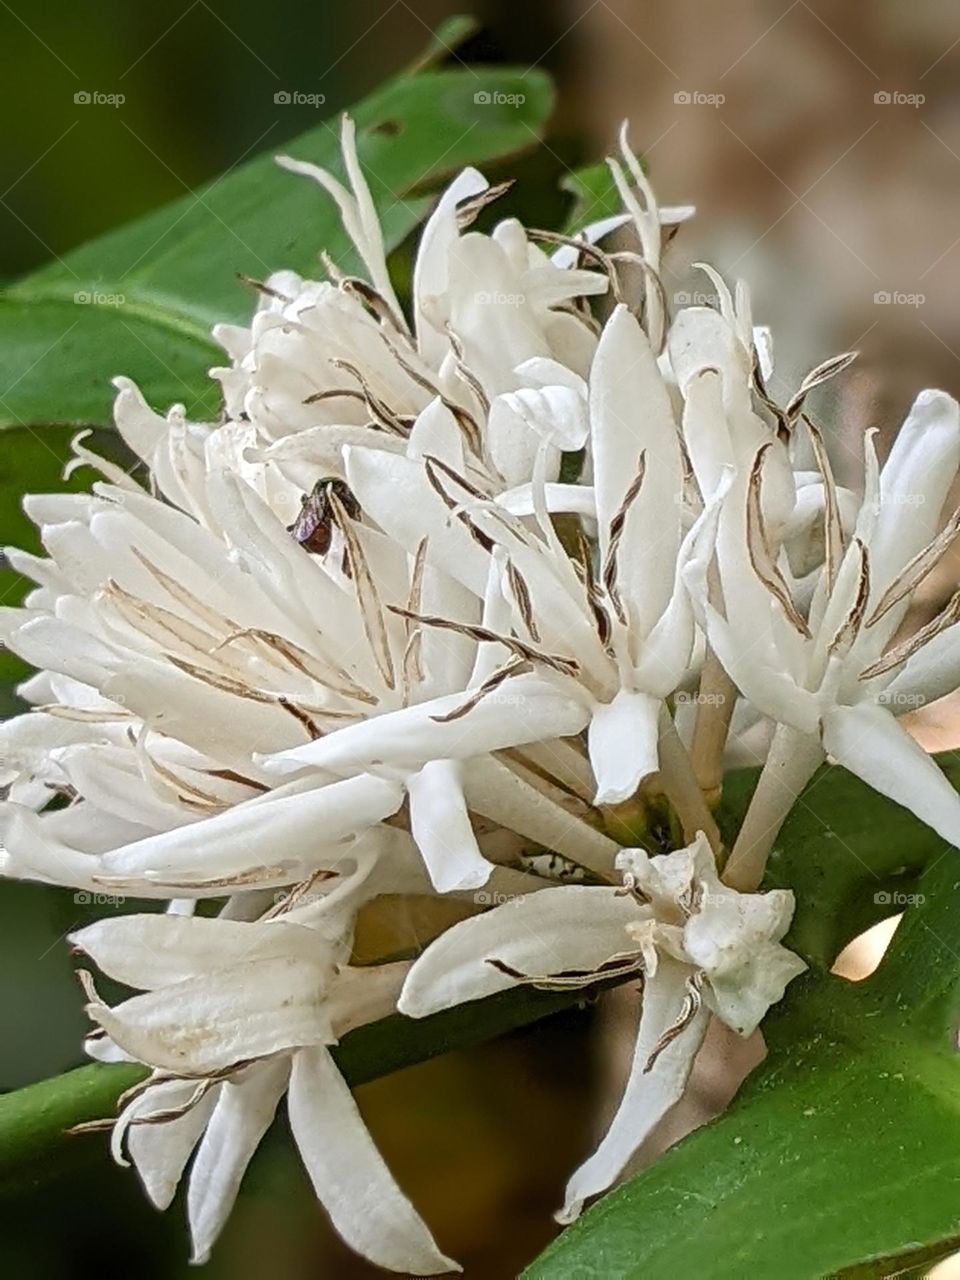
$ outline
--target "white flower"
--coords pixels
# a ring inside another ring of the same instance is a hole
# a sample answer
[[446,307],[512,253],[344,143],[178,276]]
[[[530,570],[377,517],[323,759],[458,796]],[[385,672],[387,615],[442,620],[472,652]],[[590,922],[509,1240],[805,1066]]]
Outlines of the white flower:
[[781,726],[772,746],[765,780],[741,834],[727,874],[747,886],[788,809],[825,754],[918,816],[954,846],[960,846],[960,799],[935,764],[896,722],[896,716],[955,689],[960,676],[956,599],[929,625],[898,642],[895,637],[915,590],[945,552],[956,531],[956,517],[939,534],[941,508],[960,465],[960,409],[952,396],[927,390],[919,395],[880,474],[869,438],[867,488],[851,538],[845,537],[828,464],[815,436],[823,464],[827,514],[826,555],[806,614],[794,601],[784,573],[773,583],[763,567],[777,564],[776,546],[757,517],[764,453],[758,453],[747,482],[745,504],[748,541],[739,567],[731,556],[722,565],[724,591],[731,603],[725,618],[710,604],[705,605],[710,643],[745,697]]
[[[569,377],[585,373],[596,341],[590,323],[573,307],[572,301],[606,292],[607,277],[565,259],[552,262],[515,218],[502,221],[489,236],[468,229],[480,210],[503,193],[474,169],[465,169],[445,191],[423,230],[413,272],[413,325],[407,324],[388,277],[381,228],[357,156],[353,121],[343,117],[342,147],[350,188],[313,164],[282,157],[281,166],[317,181],[337,202],[347,231],[369,275],[369,283],[341,276],[328,260],[335,284],[306,281],[281,272],[264,282],[262,304],[250,330],[221,325],[215,332],[234,362],[230,368],[213,371],[223,384],[228,413],[251,420],[266,437],[282,444],[271,456],[336,462],[337,445],[350,441],[385,448],[437,394],[465,420],[483,424],[482,448],[491,479],[508,488],[529,480],[539,440],[503,393],[523,392],[527,382],[520,367],[533,361],[554,361]],[[601,235],[609,224],[587,230]],[[293,433],[309,438],[292,442]]]
[[690,847],[652,858],[637,848],[620,853],[626,889],[570,885],[519,898],[450,928],[415,962],[405,981],[398,1008],[410,1016],[419,1017],[523,983],[545,988],[585,987],[607,976],[634,973],[642,976],[642,1010],[630,1077],[615,1118],[595,1154],[571,1178],[559,1219],[566,1223],[578,1215],[585,1200],[609,1187],[653,1128],[681,1097],[712,1013],[742,1036],[752,1034],[770,1005],[780,1000],[787,984],[807,966],[780,943],[793,915],[794,897],[788,890],[745,896],[720,883],[709,844],[701,834]]

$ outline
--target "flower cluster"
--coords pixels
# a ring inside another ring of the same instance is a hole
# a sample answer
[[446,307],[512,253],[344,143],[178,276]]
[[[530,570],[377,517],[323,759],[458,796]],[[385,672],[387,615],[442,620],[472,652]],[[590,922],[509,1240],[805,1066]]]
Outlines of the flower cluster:
[[[642,992],[633,1070],[608,1135],[570,1181],[561,1221],[609,1186],[682,1092],[711,1017],[748,1036],[805,965],[781,943],[795,908],[789,891],[757,892],[771,844],[802,787],[828,755],[960,845],[960,798],[897,722],[897,712],[960,685],[960,597],[914,634],[902,627],[912,596],[960,528],[939,515],[960,463],[959,406],[944,392],[922,392],[881,471],[868,436],[863,497],[839,486],[806,398],[853,358],[826,360],[790,395],[774,397],[770,334],[753,325],[748,294],[709,271],[720,305],[667,312],[661,254],[691,208],[661,209],[624,136],[611,168],[624,212],[565,238],[503,220],[487,235],[472,224],[502,193],[469,168],[447,188],[422,232],[407,307],[390,284],[383,238],[347,118],[342,129],[347,186],[311,164],[282,160],[336,200],[366,277],[345,276],[329,261],[323,283],[280,272],[263,283],[250,328],[221,325],[223,420],[192,424],[179,406],[159,416],[130,381],[117,379],[116,428],[143,466],[128,473],[76,444],[77,461],[102,473],[90,492],[27,498],[47,555],[8,550],[9,563],[37,584],[22,608],[0,609],[4,643],[38,670],[20,689],[31,709],[0,730],[0,869],[7,876],[166,903],[166,909],[99,920],[71,938],[104,974],[140,992],[110,1007],[85,973],[93,1058],[146,1063],[152,1074],[127,1097],[112,1132],[116,1158],[134,1162],[153,1202],[168,1206],[190,1159],[188,1209],[196,1261],[207,1258],[255,1149],[285,1095],[293,1134],[320,1200],[345,1241],[376,1264],[421,1276],[454,1270],[376,1152],[330,1050],[346,1032],[396,1011],[415,1018],[521,984],[559,990],[629,976]],[[356,963],[356,919],[381,895],[450,896],[475,908],[414,958]],[[726,764],[745,755],[765,764],[733,848],[723,848],[714,813]]]

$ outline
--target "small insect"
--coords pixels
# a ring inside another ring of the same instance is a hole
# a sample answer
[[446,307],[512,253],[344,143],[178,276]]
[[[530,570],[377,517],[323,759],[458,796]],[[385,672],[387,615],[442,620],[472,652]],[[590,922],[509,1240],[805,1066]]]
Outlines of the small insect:
[[318,480],[310,493],[302,495],[300,511],[288,530],[302,547],[313,554],[324,555],[329,549],[332,537],[333,514],[329,496],[334,495],[351,519],[359,519],[361,515],[360,505],[347,484],[340,478],[328,477]]
[[584,883],[589,877],[584,867],[557,853],[541,853],[539,854],[522,854],[520,860],[523,868],[543,878],[563,882]]

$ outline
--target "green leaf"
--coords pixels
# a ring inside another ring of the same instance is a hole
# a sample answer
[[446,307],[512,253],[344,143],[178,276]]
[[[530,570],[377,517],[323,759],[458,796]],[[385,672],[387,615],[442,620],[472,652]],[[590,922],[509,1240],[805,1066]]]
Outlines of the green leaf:
[[[812,1280],[820,1276],[882,1277],[931,1262],[960,1247],[960,1062],[956,1053],[960,1009],[960,853],[939,843],[938,855],[915,885],[916,904],[911,906],[884,963],[870,981],[856,985],[812,973],[795,983],[764,1025],[770,1054],[723,1117],[686,1138],[647,1170],[589,1210],[525,1273],[527,1280],[651,1280],[693,1274],[700,1280],[739,1280],[744,1276],[777,1276],[779,1280]],[[887,846],[886,820],[874,824],[873,844]],[[818,861],[824,865],[822,838]]]
[[[226,359],[208,334],[216,321],[246,321],[254,300],[237,276],[260,278],[281,267],[316,275],[318,253],[323,248],[348,272],[358,266],[332,201],[313,182],[278,170],[271,154],[264,154],[167,206],[99,238],[8,287],[0,299],[0,424],[109,423],[112,376],[122,372],[138,381],[149,401],[161,407],[180,400],[192,416],[213,415],[218,404],[218,387],[207,378],[208,368]],[[553,104],[549,79],[539,70],[487,67],[425,71],[393,80],[351,110],[357,122],[359,153],[381,216],[388,248],[398,245],[424,216],[430,204],[427,194],[453,171],[515,152],[535,142]],[[275,148],[342,173],[336,124],[325,123]],[[452,28],[438,34],[445,46],[460,30]]]
[[565,228],[568,233],[576,232],[587,223],[622,213],[623,206],[608,166],[601,162],[567,173],[560,181],[561,188],[573,196],[574,200]]

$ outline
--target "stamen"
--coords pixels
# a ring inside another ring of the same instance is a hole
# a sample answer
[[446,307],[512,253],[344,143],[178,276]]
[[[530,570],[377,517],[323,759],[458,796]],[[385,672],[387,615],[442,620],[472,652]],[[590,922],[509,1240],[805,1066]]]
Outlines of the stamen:
[[664,1050],[680,1036],[693,1021],[701,1010],[703,1002],[702,998],[703,972],[697,971],[687,980],[685,997],[677,1020],[665,1030],[652,1051],[643,1068],[644,1073],[649,1073]]
[[806,375],[797,391],[785,408],[786,417],[791,421],[798,416],[808,395],[814,390],[847,369],[858,357],[858,351],[844,353],[826,360]]
[[916,554],[905,566],[883,594],[871,614],[866,626],[873,626],[888,612],[914,591],[939,562],[960,532],[960,507],[951,516],[944,527],[928,546]]
[[829,457],[820,431],[806,414],[801,414],[802,419],[807,429],[810,441],[823,482],[824,490],[824,517],[825,563],[828,590],[832,590],[845,548],[842,525],[837,498],[837,489]]
[[863,670],[859,675],[859,680],[867,680],[884,673],[903,663],[938,635],[949,627],[960,621],[960,589],[953,596],[941,613],[903,642],[887,651],[880,659]]
[[628,512],[640,492],[646,473],[646,449],[639,454],[636,475],[629,486],[617,511],[611,519],[609,527],[608,546],[601,573],[602,580],[608,596],[619,620],[623,625],[627,625],[627,615],[620,597],[617,582],[617,553],[623,533]]
[[392,690],[396,688],[396,674],[384,614],[376,584],[361,544],[345,507],[336,493],[331,490],[328,498],[338,530],[343,538],[350,575],[355,587],[365,632],[371,652],[386,686]]
[[762,471],[767,452],[774,444],[769,440],[757,451],[749,478],[747,494],[747,548],[752,567],[756,575],[781,605],[788,619],[805,638],[811,638],[809,626],[797,609],[789,589],[775,561],[768,542],[763,515],[761,499]]
[[870,592],[870,579],[869,558],[867,548],[858,537],[854,541],[860,556],[860,571],[856,597],[847,616],[828,646],[828,654],[846,653],[859,633]]
[[398,606],[389,605],[387,610],[401,617],[411,618],[424,625],[451,631],[479,642],[499,643],[516,655],[532,663],[544,665],[562,675],[576,675],[579,671],[579,665],[575,659],[545,652],[512,636],[496,632],[478,624],[469,624],[431,615],[415,614]]

